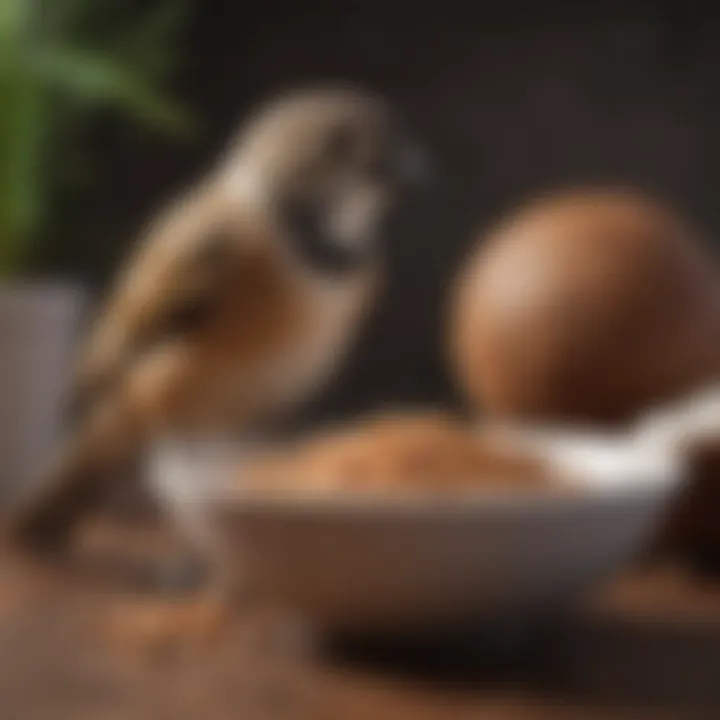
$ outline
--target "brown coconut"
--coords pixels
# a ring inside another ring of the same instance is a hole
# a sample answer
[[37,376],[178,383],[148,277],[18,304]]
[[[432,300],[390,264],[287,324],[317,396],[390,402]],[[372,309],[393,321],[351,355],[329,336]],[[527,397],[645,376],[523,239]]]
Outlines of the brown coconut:
[[720,285],[714,260],[689,226],[664,206],[639,194],[615,191],[568,192],[529,204],[491,230],[471,255],[459,277],[452,297],[450,321],[450,356],[456,378],[471,404],[496,416],[590,423],[618,423],[631,420],[646,408],[667,401],[718,375],[720,368]]
[[[452,295],[450,313],[450,357],[456,379],[472,406],[498,418],[613,425],[627,424],[655,405],[672,400],[720,376],[720,284],[715,260],[690,226],[662,204],[636,193],[603,190],[565,193],[531,203],[493,228],[475,248],[459,276]],[[720,438],[712,451],[698,449],[693,459],[696,475],[669,520],[658,546],[683,551],[720,571]]]

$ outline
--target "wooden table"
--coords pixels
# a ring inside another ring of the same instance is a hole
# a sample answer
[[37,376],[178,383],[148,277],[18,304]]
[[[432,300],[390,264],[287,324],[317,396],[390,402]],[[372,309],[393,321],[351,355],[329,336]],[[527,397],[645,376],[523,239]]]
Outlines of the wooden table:
[[[208,636],[180,635],[159,643],[117,632],[117,613],[151,603],[107,556],[90,568],[39,570],[5,551],[0,557],[0,715],[1,720],[239,720],[466,720],[634,718],[720,718],[720,588],[700,585],[672,568],[655,568],[613,581],[574,621],[555,628],[530,651],[508,656],[505,664],[483,653],[471,654],[472,642],[452,650],[429,646],[402,652],[392,647],[320,646],[284,615],[250,602]],[[132,542],[148,548],[146,541],[135,533],[117,546],[127,555]],[[160,612],[174,601],[153,599]]]

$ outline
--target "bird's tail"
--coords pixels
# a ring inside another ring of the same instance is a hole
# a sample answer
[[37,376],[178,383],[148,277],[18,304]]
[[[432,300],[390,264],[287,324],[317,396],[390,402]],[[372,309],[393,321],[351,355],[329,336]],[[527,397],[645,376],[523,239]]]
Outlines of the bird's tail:
[[131,426],[117,414],[110,423],[85,423],[76,427],[70,438],[61,446],[60,451],[48,471],[23,494],[10,510],[4,524],[6,533],[10,540],[27,549],[54,552],[65,546],[75,528],[97,505],[103,493],[104,481],[122,459],[129,456],[137,444]]

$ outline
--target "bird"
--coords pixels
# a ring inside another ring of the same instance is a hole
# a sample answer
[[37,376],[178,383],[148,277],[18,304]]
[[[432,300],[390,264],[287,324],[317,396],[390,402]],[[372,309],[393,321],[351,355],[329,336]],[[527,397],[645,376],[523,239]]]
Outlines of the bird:
[[368,91],[343,86],[302,88],[282,94],[261,105],[246,118],[207,173],[151,220],[108,293],[81,349],[67,428],[47,472],[11,507],[5,530],[21,547],[53,554],[68,545],[77,527],[93,513],[117,470],[166,438],[199,438],[232,430],[241,438],[313,398],[336,373],[382,287],[389,221],[405,193],[428,173],[423,150],[391,103]]

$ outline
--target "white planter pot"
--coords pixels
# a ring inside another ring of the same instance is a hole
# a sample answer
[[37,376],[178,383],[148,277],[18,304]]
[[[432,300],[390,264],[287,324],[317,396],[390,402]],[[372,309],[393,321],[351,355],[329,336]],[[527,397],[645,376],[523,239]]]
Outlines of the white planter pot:
[[60,431],[64,396],[69,387],[75,355],[76,337],[84,296],[79,287],[71,285],[26,285],[9,283],[0,285],[0,502],[6,502],[12,492],[37,477],[47,460]]

